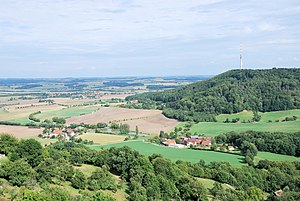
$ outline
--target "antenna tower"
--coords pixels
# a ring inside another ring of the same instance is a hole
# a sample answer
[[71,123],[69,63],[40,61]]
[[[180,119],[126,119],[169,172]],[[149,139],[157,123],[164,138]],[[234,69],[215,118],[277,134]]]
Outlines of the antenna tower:
[[242,44],[240,44],[240,70],[244,69],[243,68],[242,54]]

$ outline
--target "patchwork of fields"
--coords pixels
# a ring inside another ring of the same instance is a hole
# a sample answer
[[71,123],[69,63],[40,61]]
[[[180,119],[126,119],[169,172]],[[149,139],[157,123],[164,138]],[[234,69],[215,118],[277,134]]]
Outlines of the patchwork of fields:
[[23,124],[31,122],[30,121],[28,118],[28,116],[32,113],[39,111],[44,112],[57,111],[63,109],[64,107],[58,105],[38,104],[36,106],[26,105],[16,105],[8,107],[4,108],[6,109],[1,108],[0,111],[0,121],[9,121]]
[[55,110],[46,112],[42,112],[41,114],[36,115],[36,117],[42,120],[48,119],[52,119],[52,117],[59,117],[68,118],[82,115],[91,113],[100,108],[100,106],[76,106],[78,107],[63,108],[59,110]]
[[81,123],[81,122],[89,124],[95,124],[100,122],[104,122],[109,123],[107,122],[115,121],[121,123],[125,123],[129,125],[131,130],[135,130],[136,125],[137,127],[138,125],[139,131],[146,133],[157,134],[162,130],[166,132],[170,130],[176,126],[179,122],[175,120],[166,118],[162,115],[161,111],[157,110],[147,110],[131,109],[123,108],[109,107],[105,107],[91,114],[73,117],[66,120],[68,124],[75,123]]

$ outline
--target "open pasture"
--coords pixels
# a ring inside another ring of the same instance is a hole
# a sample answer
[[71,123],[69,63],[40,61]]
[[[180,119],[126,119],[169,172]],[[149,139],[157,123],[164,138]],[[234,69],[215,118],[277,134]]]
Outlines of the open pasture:
[[279,154],[267,152],[258,152],[257,156],[255,157],[255,161],[258,162],[260,160],[264,160],[268,159],[266,160],[282,161],[300,161],[300,158],[298,157],[297,157],[286,155]]
[[241,132],[251,130],[265,132],[263,131],[270,132],[295,132],[300,131],[300,121],[291,121],[289,122],[283,122],[261,123],[262,122],[254,123],[232,123],[210,122],[201,122],[192,126],[191,131],[191,133],[203,134],[211,136],[215,136],[223,133],[232,132],[230,131]]
[[[259,122],[263,122],[267,123],[270,119],[273,123],[274,122],[277,120],[282,121],[285,117],[289,117],[296,116],[299,118],[298,121],[300,120],[300,109],[296,109],[292,110],[280,111],[268,112],[264,112],[266,113],[259,112],[259,115],[261,115],[261,121]],[[239,113],[233,114],[222,114],[217,116],[217,120],[218,122],[222,122],[226,120],[227,117],[229,120],[235,118],[240,118],[240,122],[242,122],[244,119],[247,123],[247,121],[252,119],[253,115],[253,112],[251,111],[246,111],[246,110]]]
[[166,131],[170,130],[179,123],[175,120],[164,117],[159,110],[145,110],[131,109],[123,108],[105,107],[97,111],[87,115],[78,116],[67,119],[67,124],[76,123],[82,123],[80,122],[91,124],[95,124],[101,122],[106,122],[106,123],[110,122],[115,121],[119,123],[126,123],[130,125],[130,130],[135,130],[135,127],[138,126],[140,132],[151,133],[158,134],[160,130]]
[[38,135],[42,133],[43,129],[27,128],[29,127],[19,126],[14,126],[0,125],[0,133],[7,133],[12,135],[18,138],[34,138],[38,136]]
[[[243,156],[217,152],[200,150],[182,149],[171,148],[167,147],[144,142],[140,141],[128,141],[119,143],[106,145],[103,146],[91,145],[88,147],[98,150],[102,148],[119,147],[128,146],[136,150],[144,155],[149,156],[155,153],[160,154],[164,157],[169,159],[174,162],[178,160],[188,161],[194,163],[200,162],[198,160],[203,160],[207,163],[214,161],[226,161],[230,163],[235,167],[239,167],[243,165],[243,161],[244,157]],[[296,157],[266,152],[258,152],[258,154],[255,158],[255,161],[264,160],[287,161],[293,161],[300,160],[300,158]]]
[[[240,122],[241,121],[251,119],[253,115],[251,111],[244,111],[240,113],[235,114],[221,115],[217,116],[218,122],[202,122],[195,124],[191,127],[191,133],[206,134],[204,135],[214,136],[225,133],[233,131],[240,132],[251,130],[256,131],[281,132],[295,132],[300,131],[300,110],[298,109],[296,110],[278,111],[274,112],[258,113],[262,116],[260,122],[246,123],[222,123],[226,118],[230,119],[236,118],[240,118]],[[281,122],[286,117],[290,117],[292,116],[296,116],[299,118],[295,121],[287,121]],[[180,126],[184,126],[185,123],[181,123]],[[280,122],[276,122],[277,119]],[[272,122],[267,122],[270,120]]]
[[149,143],[145,143],[141,141],[129,141],[113,144],[101,146],[94,145],[88,146],[95,149],[115,147],[119,147],[128,146],[136,150],[144,155],[149,156],[155,153],[160,154],[164,157],[169,159],[174,162],[178,160],[188,161],[194,163],[198,163],[201,159],[208,163],[214,161],[226,161],[230,162],[233,166],[237,167],[242,165],[243,157],[238,155],[229,154],[209,151],[196,150],[186,149],[179,149],[166,147]]

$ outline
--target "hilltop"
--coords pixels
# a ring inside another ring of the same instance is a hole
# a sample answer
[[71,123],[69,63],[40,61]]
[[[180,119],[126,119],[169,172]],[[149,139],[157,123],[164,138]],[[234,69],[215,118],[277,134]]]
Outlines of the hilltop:
[[256,70],[247,69],[243,70],[231,70],[204,81],[197,82],[175,89],[158,92],[144,93],[128,97],[127,100],[132,100],[137,99],[142,103],[146,102],[151,103],[164,111],[165,116],[185,121],[189,120],[200,121],[215,121],[215,115],[222,114],[228,114],[237,113],[246,110],[258,111],[263,112],[276,111],[300,108],[300,69],[294,68],[272,68],[274,69]]

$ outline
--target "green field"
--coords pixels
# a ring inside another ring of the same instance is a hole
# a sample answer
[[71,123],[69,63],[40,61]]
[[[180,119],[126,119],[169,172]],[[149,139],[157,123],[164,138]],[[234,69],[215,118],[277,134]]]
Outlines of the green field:
[[66,108],[58,110],[46,112],[42,112],[42,113],[35,116],[36,117],[42,120],[48,119],[52,119],[54,117],[60,117],[67,118],[75,116],[78,116],[83,114],[87,114],[91,113],[97,109],[101,107],[99,106],[80,106],[78,107],[74,107]]
[[180,149],[172,148],[156,145],[149,143],[145,143],[141,141],[126,141],[128,142],[124,142],[113,144],[101,146],[90,146],[91,148],[96,149],[115,147],[119,147],[128,146],[138,151],[142,154],[147,156],[151,155],[155,153],[158,153],[165,157],[170,159],[174,162],[178,160],[188,161],[191,162],[196,163],[200,161],[201,159],[208,163],[214,161],[226,161],[230,162],[233,166],[237,167],[242,165],[243,157],[241,156],[223,153],[207,151],[196,150],[186,149]]
[[258,152],[258,154],[255,158],[255,160],[256,162],[260,160],[265,160],[263,159],[278,161],[291,161],[300,160],[300,158],[298,157],[291,156],[287,155],[278,154],[267,152]]
[[[295,132],[300,131],[300,110],[298,109],[296,110],[292,110],[272,112],[263,113],[259,113],[262,117],[260,122],[252,123],[222,123],[226,118],[231,119],[236,118],[240,118],[240,121],[247,121],[251,119],[253,115],[251,111],[244,111],[240,113],[234,114],[230,114],[224,115],[224,114],[217,116],[218,122],[202,122],[193,125],[191,129],[191,133],[203,134],[211,136],[215,136],[224,133],[232,131],[240,132],[245,131],[251,130],[258,131],[281,132]],[[290,117],[292,116],[296,116],[299,118],[295,121],[291,121],[285,122],[280,121],[286,117]],[[179,126],[183,127],[185,123],[181,123]],[[268,123],[269,119],[273,122]],[[275,122],[275,120],[279,120],[279,122]]]
[[[267,123],[269,119],[270,120],[273,121],[278,120],[282,120],[286,117],[297,116],[299,119],[296,121],[300,121],[300,109],[296,109],[294,110],[279,111],[271,112],[267,112],[263,113],[259,112],[259,115],[261,115],[261,122]],[[241,123],[243,120],[247,121],[252,119],[253,115],[252,111],[242,111],[242,112],[234,114],[222,114],[217,116],[217,121],[219,122],[223,122],[226,118],[231,119],[236,118],[240,118]]]
[[[101,145],[92,145],[88,147],[98,150],[103,148],[118,147],[128,146],[138,151],[144,155],[149,156],[155,153],[161,154],[162,156],[171,160],[174,162],[178,160],[188,161],[193,163],[197,163],[201,159],[208,163],[214,161],[226,161],[230,162],[232,166],[237,167],[243,165],[243,156],[217,152],[199,150],[183,149],[179,149],[166,147],[140,141],[128,141],[114,144],[99,146]],[[275,154],[267,152],[259,152],[255,160],[258,161],[268,159],[266,160],[287,161],[291,161],[300,160],[300,158],[285,155]]]

